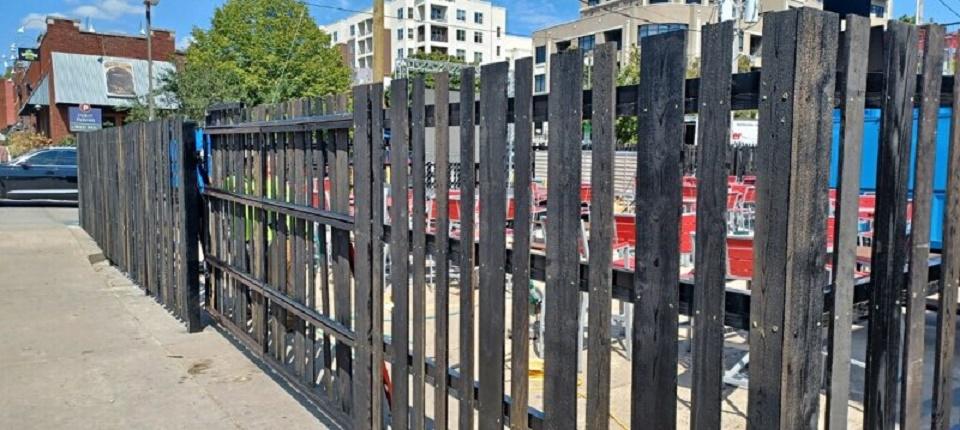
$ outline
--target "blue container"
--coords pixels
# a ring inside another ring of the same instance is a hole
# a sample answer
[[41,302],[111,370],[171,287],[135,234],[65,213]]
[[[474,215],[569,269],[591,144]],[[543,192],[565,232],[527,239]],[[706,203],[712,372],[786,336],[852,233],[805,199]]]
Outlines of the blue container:
[[[947,167],[949,144],[951,108],[940,108],[938,116],[936,143],[934,194],[932,204],[931,235],[931,246],[936,249],[942,248],[943,217],[944,213]],[[868,109],[865,113],[861,175],[861,192],[875,192],[877,175],[877,161],[880,131],[880,120],[881,114],[879,109]],[[831,172],[830,187],[836,187],[837,176],[841,118],[840,110],[834,110],[834,122],[833,145],[831,156]],[[919,110],[914,109],[913,138],[911,153],[909,188],[912,194],[914,178],[914,164],[913,160],[916,150],[916,141]]]

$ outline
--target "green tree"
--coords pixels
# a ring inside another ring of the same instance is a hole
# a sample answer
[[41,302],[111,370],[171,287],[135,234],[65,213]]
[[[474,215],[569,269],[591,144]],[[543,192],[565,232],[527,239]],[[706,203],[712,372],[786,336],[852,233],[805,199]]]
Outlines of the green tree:
[[191,35],[193,40],[178,71],[161,76],[161,93],[175,96],[180,103],[182,113],[194,119],[202,118],[207,107],[213,103],[239,100],[249,106],[266,103],[273,103],[299,97],[313,97],[346,92],[350,84],[350,71],[337,48],[330,46],[330,37],[318,28],[305,5],[295,0],[229,0],[216,10],[209,30],[194,28]]
[[898,19],[898,21],[911,24],[916,24],[916,17],[917,16],[904,14],[905,15],[901,15]]
[[[627,61],[623,62],[617,78],[617,86],[635,85],[639,83],[640,77],[639,49],[635,46],[631,46],[630,53],[626,56]],[[636,116],[617,117],[615,131],[618,144],[622,146],[633,146],[637,145],[638,124]]]
[[[416,51],[408,58],[416,59],[450,63],[457,64],[466,64],[466,62],[458,57],[435,51],[429,53],[421,51]],[[419,75],[424,76],[425,88],[435,88],[435,80],[432,73],[414,72],[409,75],[409,79]],[[460,76],[456,73],[450,73],[450,88],[453,90],[459,90],[460,86]],[[393,77],[398,79],[399,73],[395,72]],[[479,81],[474,84],[479,90]]]

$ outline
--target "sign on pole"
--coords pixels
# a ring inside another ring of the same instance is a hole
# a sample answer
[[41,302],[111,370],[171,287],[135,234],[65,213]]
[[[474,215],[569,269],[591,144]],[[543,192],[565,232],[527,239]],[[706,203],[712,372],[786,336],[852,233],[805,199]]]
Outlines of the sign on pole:
[[96,131],[102,129],[102,110],[99,108],[93,108],[87,104],[69,107],[69,128],[71,132],[79,132]]

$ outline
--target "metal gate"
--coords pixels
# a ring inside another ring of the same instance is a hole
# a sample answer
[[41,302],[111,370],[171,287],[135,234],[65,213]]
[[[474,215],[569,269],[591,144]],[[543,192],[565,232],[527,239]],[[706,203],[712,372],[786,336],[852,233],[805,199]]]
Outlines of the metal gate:
[[349,423],[353,406],[353,357],[358,337],[353,329],[351,257],[353,219],[350,213],[349,132],[353,122],[344,98],[321,101],[304,100],[249,109],[231,108],[217,110],[208,120],[208,157],[211,161],[205,191],[205,257],[209,270],[207,278],[207,309],[214,318],[339,423]]

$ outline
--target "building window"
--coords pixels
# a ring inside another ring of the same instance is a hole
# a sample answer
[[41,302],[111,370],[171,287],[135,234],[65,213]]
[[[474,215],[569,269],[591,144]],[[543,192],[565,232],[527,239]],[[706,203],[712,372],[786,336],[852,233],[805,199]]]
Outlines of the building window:
[[546,46],[537,46],[535,49],[535,63],[537,64],[541,64],[545,63],[546,59]]
[[885,16],[885,6],[883,5],[872,4],[870,10],[871,15],[875,17],[881,18]]
[[557,52],[561,52],[565,51],[570,48],[571,44],[572,43],[569,40],[565,41],[561,41],[556,43],[556,50]]
[[483,33],[478,31],[476,32],[474,32],[474,42],[477,43],[483,43]]
[[414,13],[414,9],[411,7],[409,8],[407,8],[407,14],[406,16],[410,19],[415,19]]
[[502,30],[500,26],[497,26],[496,29],[497,38],[500,38]]
[[402,28],[398,28],[397,31],[397,38],[398,40],[402,40],[404,37],[404,29]]
[[483,24],[483,13],[479,12],[475,12],[474,15],[474,22],[477,24]]
[[414,40],[414,31],[412,28],[408,28],[407,31],[407,38],[412,40],[413,38]]
[[350,25],[350,36],[354,36],[355,34],[355,27],[354,25]]
[[535,93],[541,93],[546,92],[546,74],[536,74],[535,77]]
[[336,31],[335,30],[332,34],[332,41],[335,43],[339,42],[338,41],[338,32]]
[[595,44],[595,37],[596,36],[592,35],[585,36],[579,37],[578,41],[578,45],[581,50],[585,52],[594,50]]
[[445,21],[445,8],[441,8],[436,6],[431,6],[431,19],[435,21]]
[[457,9],[456,12],[456,19],[459,21],[466,21],[466,11],[461,9]]
[[639,39],[673,31],[684,30],[688,29],[686,24],[645,24],[639,26],[638,31]]
[[501,46],[497,45],[499,46],[496,46],[496,56],[499,57],[501,56]]
[[457,29],[456,32],[456,40],[459,41],[465,41],[466,39],[466,31],[461,29]]
[[466,51],[463,49],[457,49],[456,52],[456,56],[459,60],[464,61],[466,61]]
[[398,10],[397,8],[397,18],[402,20],[403,18],[404,20],[404,10],[403,8],[399,8]]
[[474,55],[474,62],[478,64],[482,63],[483,60],[481,52],[475,52]]
[[397,58],[399,59],[403,59],[404,57],[404,50],[402,49],[398,49],[397,52]]

